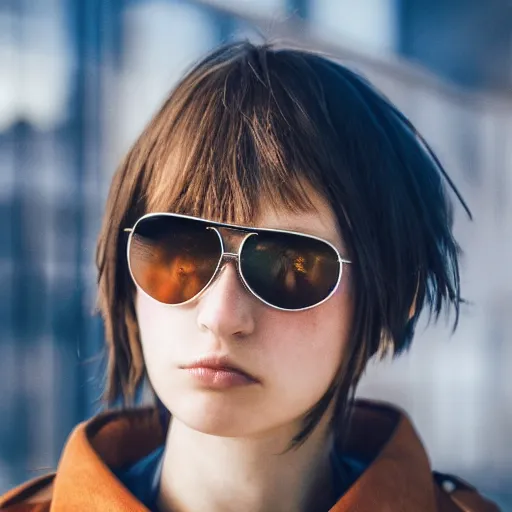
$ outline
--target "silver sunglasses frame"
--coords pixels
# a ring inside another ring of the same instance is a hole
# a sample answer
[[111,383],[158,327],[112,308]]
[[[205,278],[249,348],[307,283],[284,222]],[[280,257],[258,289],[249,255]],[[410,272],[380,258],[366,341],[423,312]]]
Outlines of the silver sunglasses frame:
[[[269,228],[258,228],[217,222],[194,216],[164,212],[156,212],[146,214],[139,218],[131,228],[126,228],[122,231],[129,233],[126,254],[130,274],[134,283],[143,294],[160,304],[172,307],[184,306],[198,299],[205,293],[220,274],[222,268],[230,261],[235,261],[238,275],[245,288],[255,297],[269,307],[282,311],[297,312],[308,310],[321,305],[334,295],[341,281],[344,263],[349,264],[353,262],[341,257],[339,250],[330,242],[319,237],[294,231]],[[216,268],[211,278],[199,292],[187,301],[176,304],[169,304],[159,301],[147,293],[139,284],[135,278],[130,264],[130,248],[134,233],[138,224],[146,218],[167,216],[198,221],[208,225],[207,228],[214,230],[220,240],[221,254]],[[240,258],[245,242],[252,236],[257,236],[259,232],[270,232],[296,235],[323,242],[333,249],[338,258],[339,268],[338,278],[336,283],[329,295],[319,302],[303,308],[295,309],[282,308],[268,302],[256,293],[247,282],[241,270]],[[224,228],[232,230],[246,232],[246,235],[239,244],[238,253],[226,252],[222,235],[217,228]]]

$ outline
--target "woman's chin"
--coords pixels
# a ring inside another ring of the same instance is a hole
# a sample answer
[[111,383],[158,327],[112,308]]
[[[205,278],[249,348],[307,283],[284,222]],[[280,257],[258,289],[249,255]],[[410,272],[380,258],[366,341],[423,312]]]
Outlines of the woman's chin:
[[[252,424],[250,411],[233,402],[225,397],[219,396],[206,397],[191,396],[186,398],[183,396],[177,400],[172,402],[172,407],[170,407],[173,417],[188,427],[201,433],[223,437],[243,437],[253,434],[255,429],[258,430],[258,426]],[[254,420],[258,421],[258,416],[253,408]]]
[[203,411],[188,411],[181,414],[177,412],[174,417],[189,428],[193,430],[204,434],[221,437],[244,437],[248,436],[252,433],[247,424],[240,419],[238,420],[232,416],[228,417],[223,417],[221,413],[217,414],[207,414]]
[[292,409],[285,404],[257,390],[246,393],[234,393],[185,388],[177,386],[170,389],[168,393],[157,393],[174,418],[189,428],[208,435],[223,437],[235,437],[256,438],[265,437],[272,432],[286,433],[292,436],[301,428],[303,416],[309,408],[308,404],[299,403]]

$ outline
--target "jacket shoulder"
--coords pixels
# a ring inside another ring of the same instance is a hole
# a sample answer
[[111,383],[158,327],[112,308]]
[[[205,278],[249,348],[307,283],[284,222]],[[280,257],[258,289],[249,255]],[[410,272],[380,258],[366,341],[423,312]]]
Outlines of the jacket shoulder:
[[53,489],[53,481],[56,473],[51,473],[29,481],[9,491],[0,497],[0,511],[11,512],[46,512],[50,510],[51,501]]
[[500,512],[500,509],[492,502],[481,495],[477,489],[458,477],[452,475],[434,472],[433,474],[438,510],[440,512]]

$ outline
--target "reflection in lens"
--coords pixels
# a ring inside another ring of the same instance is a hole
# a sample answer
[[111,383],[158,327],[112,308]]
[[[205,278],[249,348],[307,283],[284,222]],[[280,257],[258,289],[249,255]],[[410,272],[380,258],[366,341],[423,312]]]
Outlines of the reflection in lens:
[[215,271],[221,255],[221,245],[216,232],[207,228],[206,224],[199,221],[169,216],[155,216],[146,218],[138,223],[132,237],[129,253],[130,268],[137,284],[149,295],[160,302],[168,304],[178,304],[188,301],[201,292],[211,279]]
[[317,239],[292,234],[273,232],[261,232],[257,235],[250,237],[244,244],[241,257],[241,269],[245,279],[252,290],[265,301],[275,306],[285,309],[300,309],[309,307],[322,301],[330,295],[337,283],[341,269],[336,251],[329,245]]

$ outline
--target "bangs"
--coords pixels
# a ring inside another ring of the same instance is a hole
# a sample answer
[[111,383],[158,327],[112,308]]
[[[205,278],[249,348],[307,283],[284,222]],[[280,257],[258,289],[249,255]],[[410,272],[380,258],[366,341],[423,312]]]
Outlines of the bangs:
[[295,77],[293,69],[284,70],[281,65],[278,75],[269,72],[266,63],[249,55],[234,62],[226,61],[213,72],[205,73],[202,67],[213,64],[207,61],[193,71],[172,94],[162,116],[156,122],[161,124],[152,154],[147,161],[146,178],[140,194],[145,198],[144,212],[164,211],[187,214],[224,222],[251,225],[263,205],[279,210],[284,208],[294,212],[311,211],[314,207],[308,194],[310,186],[320,194],[324,193],[314,142],[319,136],[316,128],[294,90],[300,76]]

